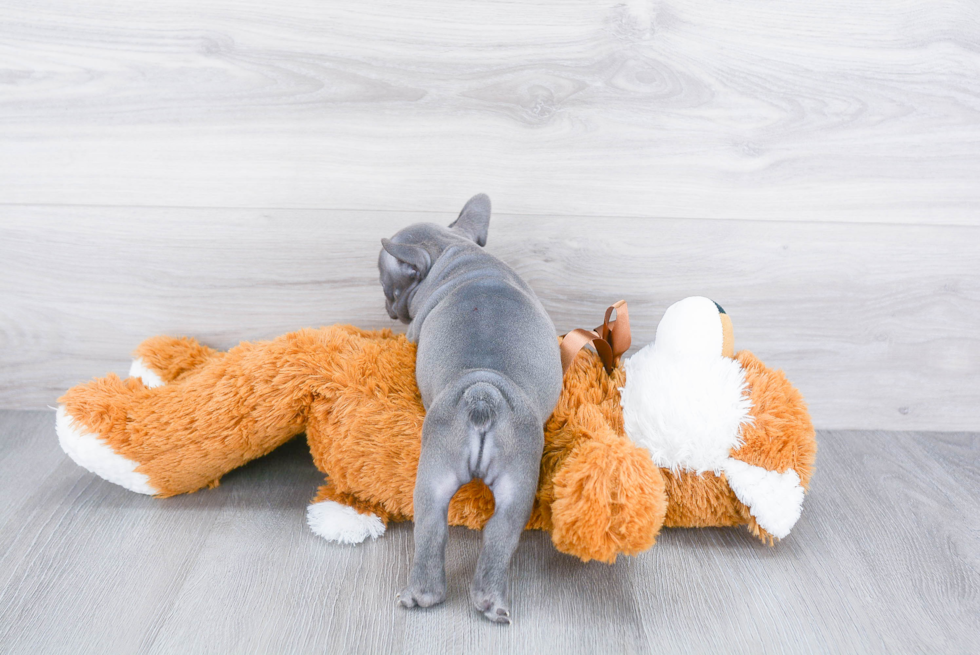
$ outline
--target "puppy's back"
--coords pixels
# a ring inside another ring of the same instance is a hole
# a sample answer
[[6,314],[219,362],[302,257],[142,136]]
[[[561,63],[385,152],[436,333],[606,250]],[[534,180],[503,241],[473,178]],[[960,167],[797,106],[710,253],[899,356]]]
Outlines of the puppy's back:
[[554,325],[532,290],[507,266],[487,253],[481,251],[480,274],[445,281],[451,287],[426,317],[419,333],[417,375],[423,398],[444,388],[461,372],[477,369],[496,371],[511,380],[527,394],[544,421],[553,409],[561,389],[561,372],[560,355]]

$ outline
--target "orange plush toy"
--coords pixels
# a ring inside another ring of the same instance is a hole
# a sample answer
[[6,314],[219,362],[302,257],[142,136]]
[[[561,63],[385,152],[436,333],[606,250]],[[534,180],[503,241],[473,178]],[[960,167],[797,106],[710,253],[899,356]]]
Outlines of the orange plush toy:
[[[226,472],[267,453],[305,430],[316,466],[328,476],[306,513],[311,529],[328,540],[353,544],[383,534],[388,521],[410,520],[424,411],[414,377],[415,346],[402,335],[335,326],[294,332],[268,342],[244,343],[223,354],[186,338],[154,337],[140,345],[128,380],[111,375],[71,388],[60,400],[56,426],[62,448],[81,466],[132,491],[165,497],[215,486]],[[545,444],[537,496],[528,528],[548,530],[557,549],[586,560],[614,561],[619,554],[636,554],[652,546],[662,525],[689,527],[744,525],[765,541],[784,537],[797,519],[816,450],[813,429],[801,397],[780,372],[769,370],[745,350],[733,358],[730,322],[718,306],[705,298],[689,298],[670,307],[658,329],[656,341],[619,366],[612,352],[623,338],[575,331],[566,338],[569,345],[594,339],[601,357],[589,351],[567,361],[563,393],[545,428]],[[480,529],[493,513],[493,495],[477,479],[459,490],[449,508],[450,523]]]

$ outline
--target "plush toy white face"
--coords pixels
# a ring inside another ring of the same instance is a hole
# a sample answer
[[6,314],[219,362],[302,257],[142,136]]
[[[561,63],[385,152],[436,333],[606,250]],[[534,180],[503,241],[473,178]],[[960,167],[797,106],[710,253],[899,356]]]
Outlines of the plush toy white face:
[[657,328],[655,346],[664,351],[670,351],[690,357],[707,357],[714,358],[723,354],[724,338],[724,328],[719,305],[706,297],[689,297],[671,305],[666,312]]

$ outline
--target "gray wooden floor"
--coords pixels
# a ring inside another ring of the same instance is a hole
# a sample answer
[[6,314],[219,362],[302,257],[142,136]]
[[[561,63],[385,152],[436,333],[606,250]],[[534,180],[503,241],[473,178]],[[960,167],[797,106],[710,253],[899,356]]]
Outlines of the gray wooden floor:
[[306,529],[303,512],[320,479],[301,439],[227,477],[220,488],[164,501],[139,496],[103,481],[75,466],[57,447],[51,412],[0,411],[0,650],[5,653],[284,652],[540,652],[544,645],[556,652],[975,652],[980,634],[980,433],[819,432],[818,470],[800,523],[788,539],[771,550],[737,529],[667,530],[652,551],[614,565],[582,564],[555,551],[545,534],[526,533],[512,567],[515,624],[508,628],[488,624],[470,609],[464,591],[478,552],[479,534],[463,529],[452,530],[449,548],[450,599],[428,612],[396,609],[394,592],[406,577],[412,545],[411,525],[394,525],[382,539],[357,547],[341,547],[321,541]]

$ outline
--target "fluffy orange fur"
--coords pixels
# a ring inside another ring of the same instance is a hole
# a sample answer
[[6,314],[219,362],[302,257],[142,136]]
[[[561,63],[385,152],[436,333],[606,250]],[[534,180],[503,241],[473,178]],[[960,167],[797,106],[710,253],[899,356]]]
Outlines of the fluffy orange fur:
[[[244,343],[224,354],[188,340],[159,337],[143,342],[136,353],[169,384],[151,389],[135,378],[121,380],[113,375],[70,389],[60,400],[74,420],[102,438],[116,452],[136,463],[162,497],[215,486],[225,473],[268,452],[305,430],[316,466],[329,477],[315,500],[334,500],[380,516],[383,521],[412,519],[412,501],[424,411],[414,377],[415,345],[387,330],[368,332],[346,325],[314,330],[302,330],[265,343]],[[662,478],[646,453],[622,434],[617,385],[622,383],[622,372],[610,377],[592,354],[580,357],[566,376],[562,399],[548,423],[538,496],[528,527],[552,531],[558,549],[585,559],[613,562],[618,554],[639,552],[653,545],[666,509]],[[450,507],[450,523],[480,529],[494,512],[493,496],[478,479],[460,488]]]
[[[364,331],[348,325],[296,331],[269,342],[242,344],[223,354],[188,339],[156,337],[143,343],[135,353],[168,384],[150,389],[134,378],[122,380],[113,375],[72,388],[60,400],[74,420],[106,442],[117,453],[135,462],[161,496],[171,496],[217,485],[223,475],[305,431],[316,466],[329,477],[314,501],[332,500],[379,516],[384,522],[410,520],[424,411],[414,377],[415,345],[388,330]],[[539,488],[528,528],[548,530],[557,549],[585,560],[614,561],[619,554],[636,554],[652,546],[662,525],[692,527],[745,524],[763,540],[772,541],[733,494],[722,476],[673,474],[654,465],[646,451],[636,446],[624,433],[619,391],[625,379],[622,367],[607,375],[598,357],[587,350],[568,369],[559,403],[546,425]],[[748,352],[737,355],[746,372],[756,410],[756,424],[744,432],[745,443],[732,456],[779,472],[793,466],[807,485],[815,452],[812,427],[801,398],[780,372],[769,371]],[[494,512],[493,494],[476,479],[459,490],[449,508],[450,524],[480,529]]]

